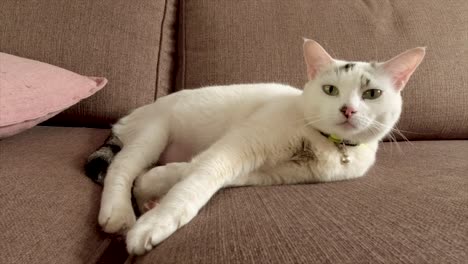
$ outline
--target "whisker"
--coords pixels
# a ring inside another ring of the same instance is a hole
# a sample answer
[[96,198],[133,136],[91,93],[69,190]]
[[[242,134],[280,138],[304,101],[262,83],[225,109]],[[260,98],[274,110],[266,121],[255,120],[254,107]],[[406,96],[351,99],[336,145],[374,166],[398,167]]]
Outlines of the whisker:
[[313,120],[306,123],[305,126],[309,126],[322,120],[324,119],[320,118],[319,119]]
[[390,137],[390,134],[393,134],[393,136],[396,143],[397,141],[395,136],[394,136],[393,132],[396,132],[403,140],[404,141],[408,142],[412,147],[413,145],[413,144],[399,129],[388,126],[381,123],[375,120],[372,122],[376,125],[380,126],[382,128],[386,129],[390,129],[389,134]]
[[[370,126],[369,129],[369,130],[374,136],[378,136],[378,131],[374,126]],[[385,144],[383,144],[383,148],[385,149]]]
[[390,132],[391,135],[393,140],[393,144],[395,144],[398,150],[401,154],[403,154],[403,150],[401,149],[400,145],[397,140],[394,133],[392,132],[394,131]]
[[[402,133],[397,130],[389,126],[387,126],[375,120],[372,120],[366,117],[361,117],[360,120],[369,124],[369,129],[373,135],[377,135],[379,131],[380,130],[384,129],[385,130],[389,130],[387,136],[389,140],[390,150],[391,155],[393,155],[393,146],[395,145],[399,152],[403,154],[403,151],[398,143],[398,140],[397,140],[394,132],[400,133]],[[406,140],[408,141],[407,137]]]
[[306,116],[297,120],[293,121],[295,124],[296,122],[299,123],[304,121],[308,121],[316,119],[321,117],[323,115],[317,114],[319,115],[310,116]]

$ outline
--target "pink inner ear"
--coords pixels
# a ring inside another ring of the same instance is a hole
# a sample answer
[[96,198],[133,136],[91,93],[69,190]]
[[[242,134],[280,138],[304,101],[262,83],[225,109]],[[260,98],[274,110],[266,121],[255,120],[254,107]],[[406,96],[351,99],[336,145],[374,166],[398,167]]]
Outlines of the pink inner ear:
[[316,70],[312,68],[308,67],[307,71],[308,79],[310,80],[314,79],[317,73],[317,70]]
[[393,83],[398,90],[400,90],[404,88],[410,77],[413,71],[407,70],[400,73],[396,73],[393,77]]
[[415,48],[402,53],[388,61],[383,63],[383,67],[384,71],[391,76],[394,85],[397,90],[402,90],[405,86],[409,79],[423,59],[425,54],[425,48]]
[[307,67],[307,72],[309,80],[314,79],[319,71],[324,67],[332,63],[333,59],[318,43],[312,40],[306,39],[305,38],[303,47],[304,51],[304,57]]

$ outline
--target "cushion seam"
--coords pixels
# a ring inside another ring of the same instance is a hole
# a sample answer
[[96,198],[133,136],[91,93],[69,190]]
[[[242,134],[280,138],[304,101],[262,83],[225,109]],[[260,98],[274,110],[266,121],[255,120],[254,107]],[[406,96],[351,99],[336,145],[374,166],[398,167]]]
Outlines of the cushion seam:
[[154,98],[152,99],[156,100],[157,98],[159,85],[160,75],[160,70],[161,56],[164,40],[163,42],[164,36],[164,24],[166,17],[168,0],[165,0],[162,19],[161,18],[160,30],[159,47],[157,60],[156,73],[155,83]]

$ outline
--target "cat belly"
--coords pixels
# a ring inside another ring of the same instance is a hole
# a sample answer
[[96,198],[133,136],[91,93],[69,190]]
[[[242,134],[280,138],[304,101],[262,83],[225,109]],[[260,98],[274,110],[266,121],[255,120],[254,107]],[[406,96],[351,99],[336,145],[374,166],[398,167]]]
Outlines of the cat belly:
[[169,163],[180,162],[186,162],[190,161],[195,154],[192,147],[190,145],[177,143],[170,143],[166,148],[161,155],[158,161],[159,166],[160,165],[164,165]]

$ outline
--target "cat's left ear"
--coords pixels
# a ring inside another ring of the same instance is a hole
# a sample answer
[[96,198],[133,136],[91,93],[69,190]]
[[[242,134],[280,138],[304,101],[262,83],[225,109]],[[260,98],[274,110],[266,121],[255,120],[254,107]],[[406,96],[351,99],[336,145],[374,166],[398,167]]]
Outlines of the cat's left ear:
[[395,88],[399,91],[403,89],[411,76],[423,59],[425,55],[425,47],[419,47],[408,50],[389,60],[381,64],[380,65],[385,73],[389,75],[391,78]]
[[319,71],[330,64],[334,61],[332,57],[328,54],[322,46],[315,41],[310,39],[304,39],[303,49],[304,51],[304,57],[307,67],[307,73],[309,80],[314,79]]

